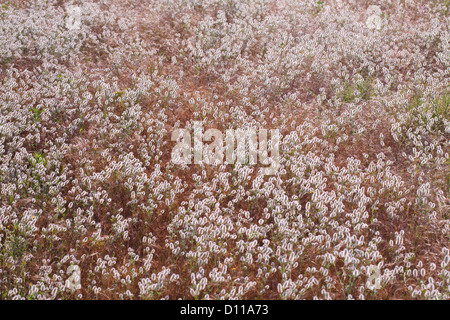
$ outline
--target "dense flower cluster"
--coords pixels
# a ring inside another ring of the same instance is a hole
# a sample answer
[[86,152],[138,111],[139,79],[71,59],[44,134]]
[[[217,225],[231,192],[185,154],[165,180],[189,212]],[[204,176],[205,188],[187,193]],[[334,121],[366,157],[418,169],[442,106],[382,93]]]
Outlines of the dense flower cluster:
[[[450,20],[449,1],[271,0],[110,0],[90,1],[69,0],[0,1],[0,254],[0,295],[2,299],[260,299],[450,299]],[[244,128],[278,129],[281,133],[279,170],[272,176],[257,175],[260,165],[212,165],[202,164],[178,165],[171,162],[172,132],[180,128],[192,129],[195,123],[221,130]]]

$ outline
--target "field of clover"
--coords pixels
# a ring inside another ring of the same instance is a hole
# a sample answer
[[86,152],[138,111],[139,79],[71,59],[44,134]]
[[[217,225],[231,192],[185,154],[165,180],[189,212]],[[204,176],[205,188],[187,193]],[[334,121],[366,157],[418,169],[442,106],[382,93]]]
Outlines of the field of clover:
[[[141,0],[0,0],[0,299],[450,299],[450,0]],[[229,129],[246,128],[278,129],[281,134],[279,171],[273,176],[258,175],[261,165],[178,165],[171,162],[172,132],[178,128],[191,128],[197,120],[205,128]]]

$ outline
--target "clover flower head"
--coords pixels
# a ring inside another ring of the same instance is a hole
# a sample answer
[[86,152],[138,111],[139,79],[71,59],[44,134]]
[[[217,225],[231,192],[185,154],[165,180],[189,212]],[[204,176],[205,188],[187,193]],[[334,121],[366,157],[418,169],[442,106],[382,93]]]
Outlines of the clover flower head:
[[66,22],[66,28],[70,30],[77,30],[81,28],[81,18],[82,14],[80,6],[70,5],[66,8],[67,15]]
[[375,5],[371,5],[367,8],[366,12],[368,16],[376,15],[380,16],[382,12],[379,6]]
[[370,290],[379,290],[381,287],[381,276],[380,269],[375,265],[371,265],[367,268],[367,272],[368,278],[366,282],[366,287]]
[[79,266],[77,265],[70,265],[67,271],[67,273],[72,275],[66,280],[65,285],[67,289],[73,291],[81,289],[81,271]]
[[380,16],[378,15],[370,15],[366,21],[366,25],[368,29],[373,29],[380,30],[382,25],[382,21]]

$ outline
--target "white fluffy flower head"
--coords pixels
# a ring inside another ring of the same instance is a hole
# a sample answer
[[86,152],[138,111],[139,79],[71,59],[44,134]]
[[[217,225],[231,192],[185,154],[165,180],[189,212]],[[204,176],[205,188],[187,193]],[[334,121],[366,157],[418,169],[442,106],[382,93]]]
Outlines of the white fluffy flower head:
[[82,14],[81,9],[79,6],[69,5],[66,9],[67,14],[66,23],[66,28],[70,30],[76,30],[80,29],[81,25],[81,20]]
[[376,15],[380,16],[382,12],[379,6],[375,5],[371,5],[367,8],[366,12],[368,16]]
[[372,29],[380,30],[382,25],[382,21],[380,16],[378,15],[370,15],[366,21],[366,24],[367,28]]
[[382,21],[380,15],[381,17],[382,12],[379,6],[375,5],[371,5],[367,8],[366,13],[368,16],[366,23],[367,28],[370,29],[380,30],[382,25]]
[[77,265],[70,265],[66,273],[71,274],[70,277],[66,280],[65,285],[67,289],[73,291],[81,289],[81,270],[79,266]]

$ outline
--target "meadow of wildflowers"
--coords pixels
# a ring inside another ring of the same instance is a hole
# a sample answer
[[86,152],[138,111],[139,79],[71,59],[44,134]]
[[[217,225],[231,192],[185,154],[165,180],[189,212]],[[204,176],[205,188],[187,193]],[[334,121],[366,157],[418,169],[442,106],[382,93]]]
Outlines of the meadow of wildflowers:
[[[0,299],[450,299],[450,1],[444,0],[91,0],[0,0]],[[274,175],[258,175],[261,164],[178,164],[171,160],[173,130],[193,128],[195,123],[224,132],[229,129],[258,128],[280,130],[279,167]]]

